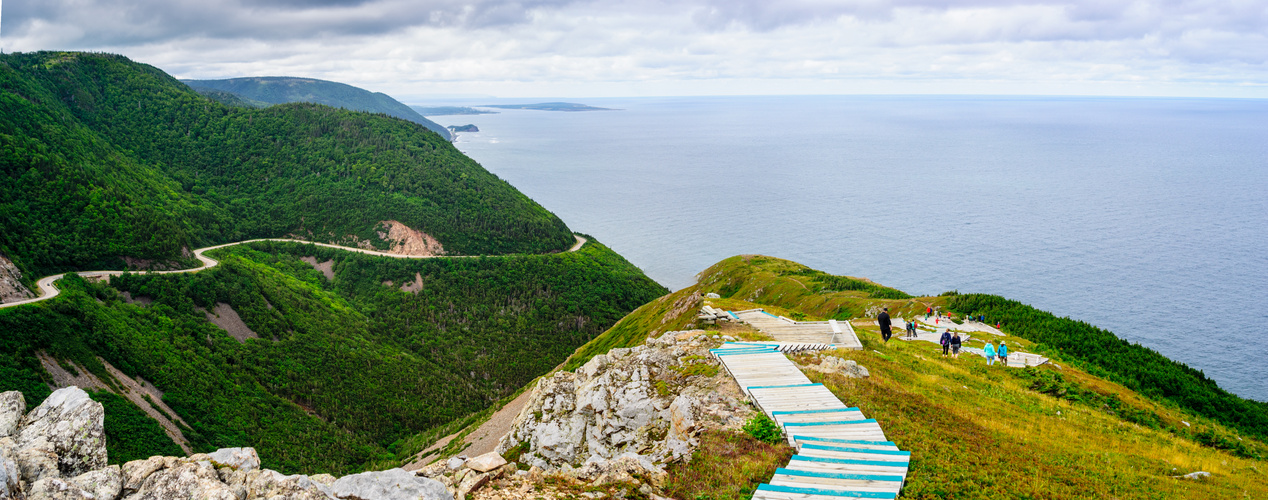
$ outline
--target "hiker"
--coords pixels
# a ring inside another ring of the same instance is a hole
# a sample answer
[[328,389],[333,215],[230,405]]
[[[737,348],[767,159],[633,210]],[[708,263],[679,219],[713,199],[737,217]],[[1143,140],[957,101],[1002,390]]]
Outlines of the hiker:
[[997,355],[1004,366],[1008,366],[1008,350],[1005,342],[1001,341],[997,351]]
[[994,346],[991,342],[987,341],[984,347],[984,355],[987,360],[987,365],[990,366],[994,364],[996,354]]
[[877,318],[878,325],[880,326],[882,338],[885,343],[887,343],[892,334],[890,317],[888,313],[888,309],[886,306]]
[[947,357],[951,342],[952,337],[948,328],[942,335],[940,339],[940,343],[942,346],[942,354],[944,358]]
[[909,339],[916,339],[916,325],[914,320],[907,322],[907,331]]
[[958,359],[958,355],[962,344],[961,339],[958,332],[956,332],[951,339],[950,344],[951,342],[952,358],[954,359]]
[[926,320],[929,319],[929,316],[932,315],[933,311],[932,307],[928,305],[927,310],[925,317]]

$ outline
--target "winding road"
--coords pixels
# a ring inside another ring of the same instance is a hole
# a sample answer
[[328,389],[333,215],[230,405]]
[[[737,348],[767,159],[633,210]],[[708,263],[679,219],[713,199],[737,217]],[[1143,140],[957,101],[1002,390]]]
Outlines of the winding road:
[[[278,238],[266,238],[241,241],[206,247],[194,250],[194,256],[203,264],[199,267],[179,270],[159,271],[148,271],[144,273],[161,274],[192,273],[215,267],[220,262],[205,255],[206,252],[231,246],[264,241],[291,242],[306,244],[377,256],[394,258],[415,259],[446,257],[451,258],[469,258],[478,256],[444,256],[432,255],[422,256],[393,254],[384,252],[302,240]],[[68,272],[44,277],[37,281],[37,287],[39,295],[35,298],[0,304],[0,308],[8,308],[37,302],[54,298],[60,294],[60,290],[54,286],[55,282],[63,278]],[[85,271],[76,273],[83,277],[93,277],[116,276],[135,271]],[[574,235],[576,242],[567,252],[574,252],[581,248],[589,240],[579,235]]]

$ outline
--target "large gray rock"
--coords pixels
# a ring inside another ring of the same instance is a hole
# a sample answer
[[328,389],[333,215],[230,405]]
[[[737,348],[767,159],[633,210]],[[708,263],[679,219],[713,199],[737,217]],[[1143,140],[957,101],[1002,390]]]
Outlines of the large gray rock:
[[106,468],[93,471],[74,477],[69,480],[84,491],[92,494],[92,498],[99,499],[113,499],[118,497],[121,492],[123,484],[123,477],[120,467],[115,464]]
[[24,398],[21,392],[15,391],[0,393],[0,437],[6,437],[14,434],[26,410],[26,406]]
[[488,472],[508,463],[503,457],[496,452],[490,452],[470,459],[465,463],[470,468],[480,472]]
[[247,448],[223,448],[209,454],[210,461],[219,466],[225,466],[240,470],[248,471],[260,468],[260,460],[255,448],[245,447]]
[[335,481],[332,487],[335,497],[345,500],[454,500],[452,496],[443,484],[435,480],[418,476],[403,469],[397,468],[386,471],[366,472],[343,477]]
[[284,475],[276,471],[263,469],[245,470],[232,470],[225,468],[220,470],[222,478],[230,487],[244,491],[247,499],[267,499],[278,498],[290,500],[330,500],[334,498],[329,485],[303,475]]
[[78,485],[68,480],[55,477],[48,477],[40,480],[31,485],[27,494],[27,500],[91,500],[95,499],[92,493],[86,491]]
[[22,480],[28,484],[32,484],[41,479],[50,477],[55,478],[60,476],[57,454],[43,449],[20,449],[14,454],[13,459],[19,468]]
[[23,450],[40,450],[56,454],[58,467],[62,476],[75,476],[92,470],[105,468],[107,459],[103,421],[104,410],[101,404],[91,400],[85,392],[77,387],[70,387],[56,390],[42,403],[23,418],[16,433],[16,442]]
[[194,462],[183,462],[177,461],[174,466],[153,472],[146,477],[137,490],[124,498],[128,500],[160,500],[183,499],[218,500],[243,500],[247,495],[242,487],[235,488],[222,483],[212,463],[206,461]]

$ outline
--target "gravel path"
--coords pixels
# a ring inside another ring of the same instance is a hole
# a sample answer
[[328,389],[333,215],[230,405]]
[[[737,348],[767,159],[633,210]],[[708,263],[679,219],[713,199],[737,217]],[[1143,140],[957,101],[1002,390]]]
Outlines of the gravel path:
[[[350,247],[292,239],[274,238],[265,238],[242,241],[207,247],[194,250],[194,255],[201,263],[200,267],[182,270],[160,271],[150,271],[146,273],[161,274],[192,273],[201,271],[218,265],[219,261],[204,255],[205,252],[241,244],[266,241],[295,242],[383,257],[410,259],[437,258],[442,256],[422,256],[402,255]],[[61,293],[53,284],[64,277],[66,273],[63,273],[42,278],[36,282],[39,296],[35,298],[0,304],[0,308],[14,307],[50,299]],[[86,271],[77,273],[82,277],[89,278],[116,276],[132,271]],[[573,252],[581,248],[589,240],[578,235],[574,235],[577,241],[568,251]],[[449,258],[467,258],[475,256],[449,256]]]

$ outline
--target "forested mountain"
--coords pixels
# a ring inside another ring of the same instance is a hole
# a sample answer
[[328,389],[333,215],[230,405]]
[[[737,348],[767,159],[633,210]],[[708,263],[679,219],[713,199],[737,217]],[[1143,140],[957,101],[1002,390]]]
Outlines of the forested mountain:
[[[183,421],[180,430],[195,453],[233,446],[255,446],[267,467],[290,472],[346,473],[403,458],[395,442],[481,410],[547,371],[630,311],[666,291],[603,245],[591,242],[575,253],[440,259],[392,259],[294,243],[261,242],[218,250],[222,265],[196,274],[126,275],[105,284],[67,278],[57,299],[0,311],[0,391],[21,390],[29,402],[39,402],[49,394],[49,374],[38,359],[45,352],[71,371],[88,371],[110,385],[122,385],[106,364],[132,378],[147,381],[162,391],[162,399]],[[111,460],[122,461],[167,452],[172,442],[151,431],[148,445],[136,447],[148,418],[136,411],[139,422],[106,421]],[[206,318],[209,313],[238,317],[251,334],[240,341]],[[330,279],[301,258],[330,263]],[[137,451],[119,450],[131,443]]]
[[43,52],[0,55],[0,250],[30,277],[63,270],[123,268],[122,258],[179,260],[184,249],[251,238],[296,235],[317,241],[348,242],[354,238],[384,244],[374,229],[381,221],[394,220],[435,237],[449,254],[540,253],[567,249],[575,240],[562,221],[459,152],[444,138],[416,124],[399,119],[304,103],[279,105],[261,109],[228,106],[205,98],[158,69],[115,55]]
[[136,274],[97,283],[72,274],[57,283],[63,294],[46,301],[0,309],[0,391],[21,390],[32,406],[48,395],[52,385],[83,385],[110,409],[105,426],[112,461],[173,453],[178,444],[195,453],[230,446],[255,446],[267,467],[290,472],[352,472],[398,460],[399,442],[484,409],[563,361],[574,349],[665,290],[615,253],[595,241],[568,253],[576,238],[558,218],[456,150],[446,139],[419,125],[396,118],[302,102],[259,108],[226,105],[203,96],[157,69],[116,55],[42,52],[0,55],[0,253],[21,267],[26,281],[58,271],[144,267],[146,260],[188,265],[187,249],[254,238],[297,236],[309,240],[386,246],[382,223],[392,220],[436,238],[447,254],[472,257],[392,259],[297,243],[260,242],[213,251],[222,265],[194,274]]
[[227,92],[244,100],[240,105],[279,104],[298,102],[316,103],[351,110],[385,114],[421,124],[447,138],[452,138],[444,127],[429,120],[410,107],[383,93],[369,91],[346,84],[309,78],[287,77],[245,77],[219,80],[182,80],[198,92],[217,99],[216,92]]

